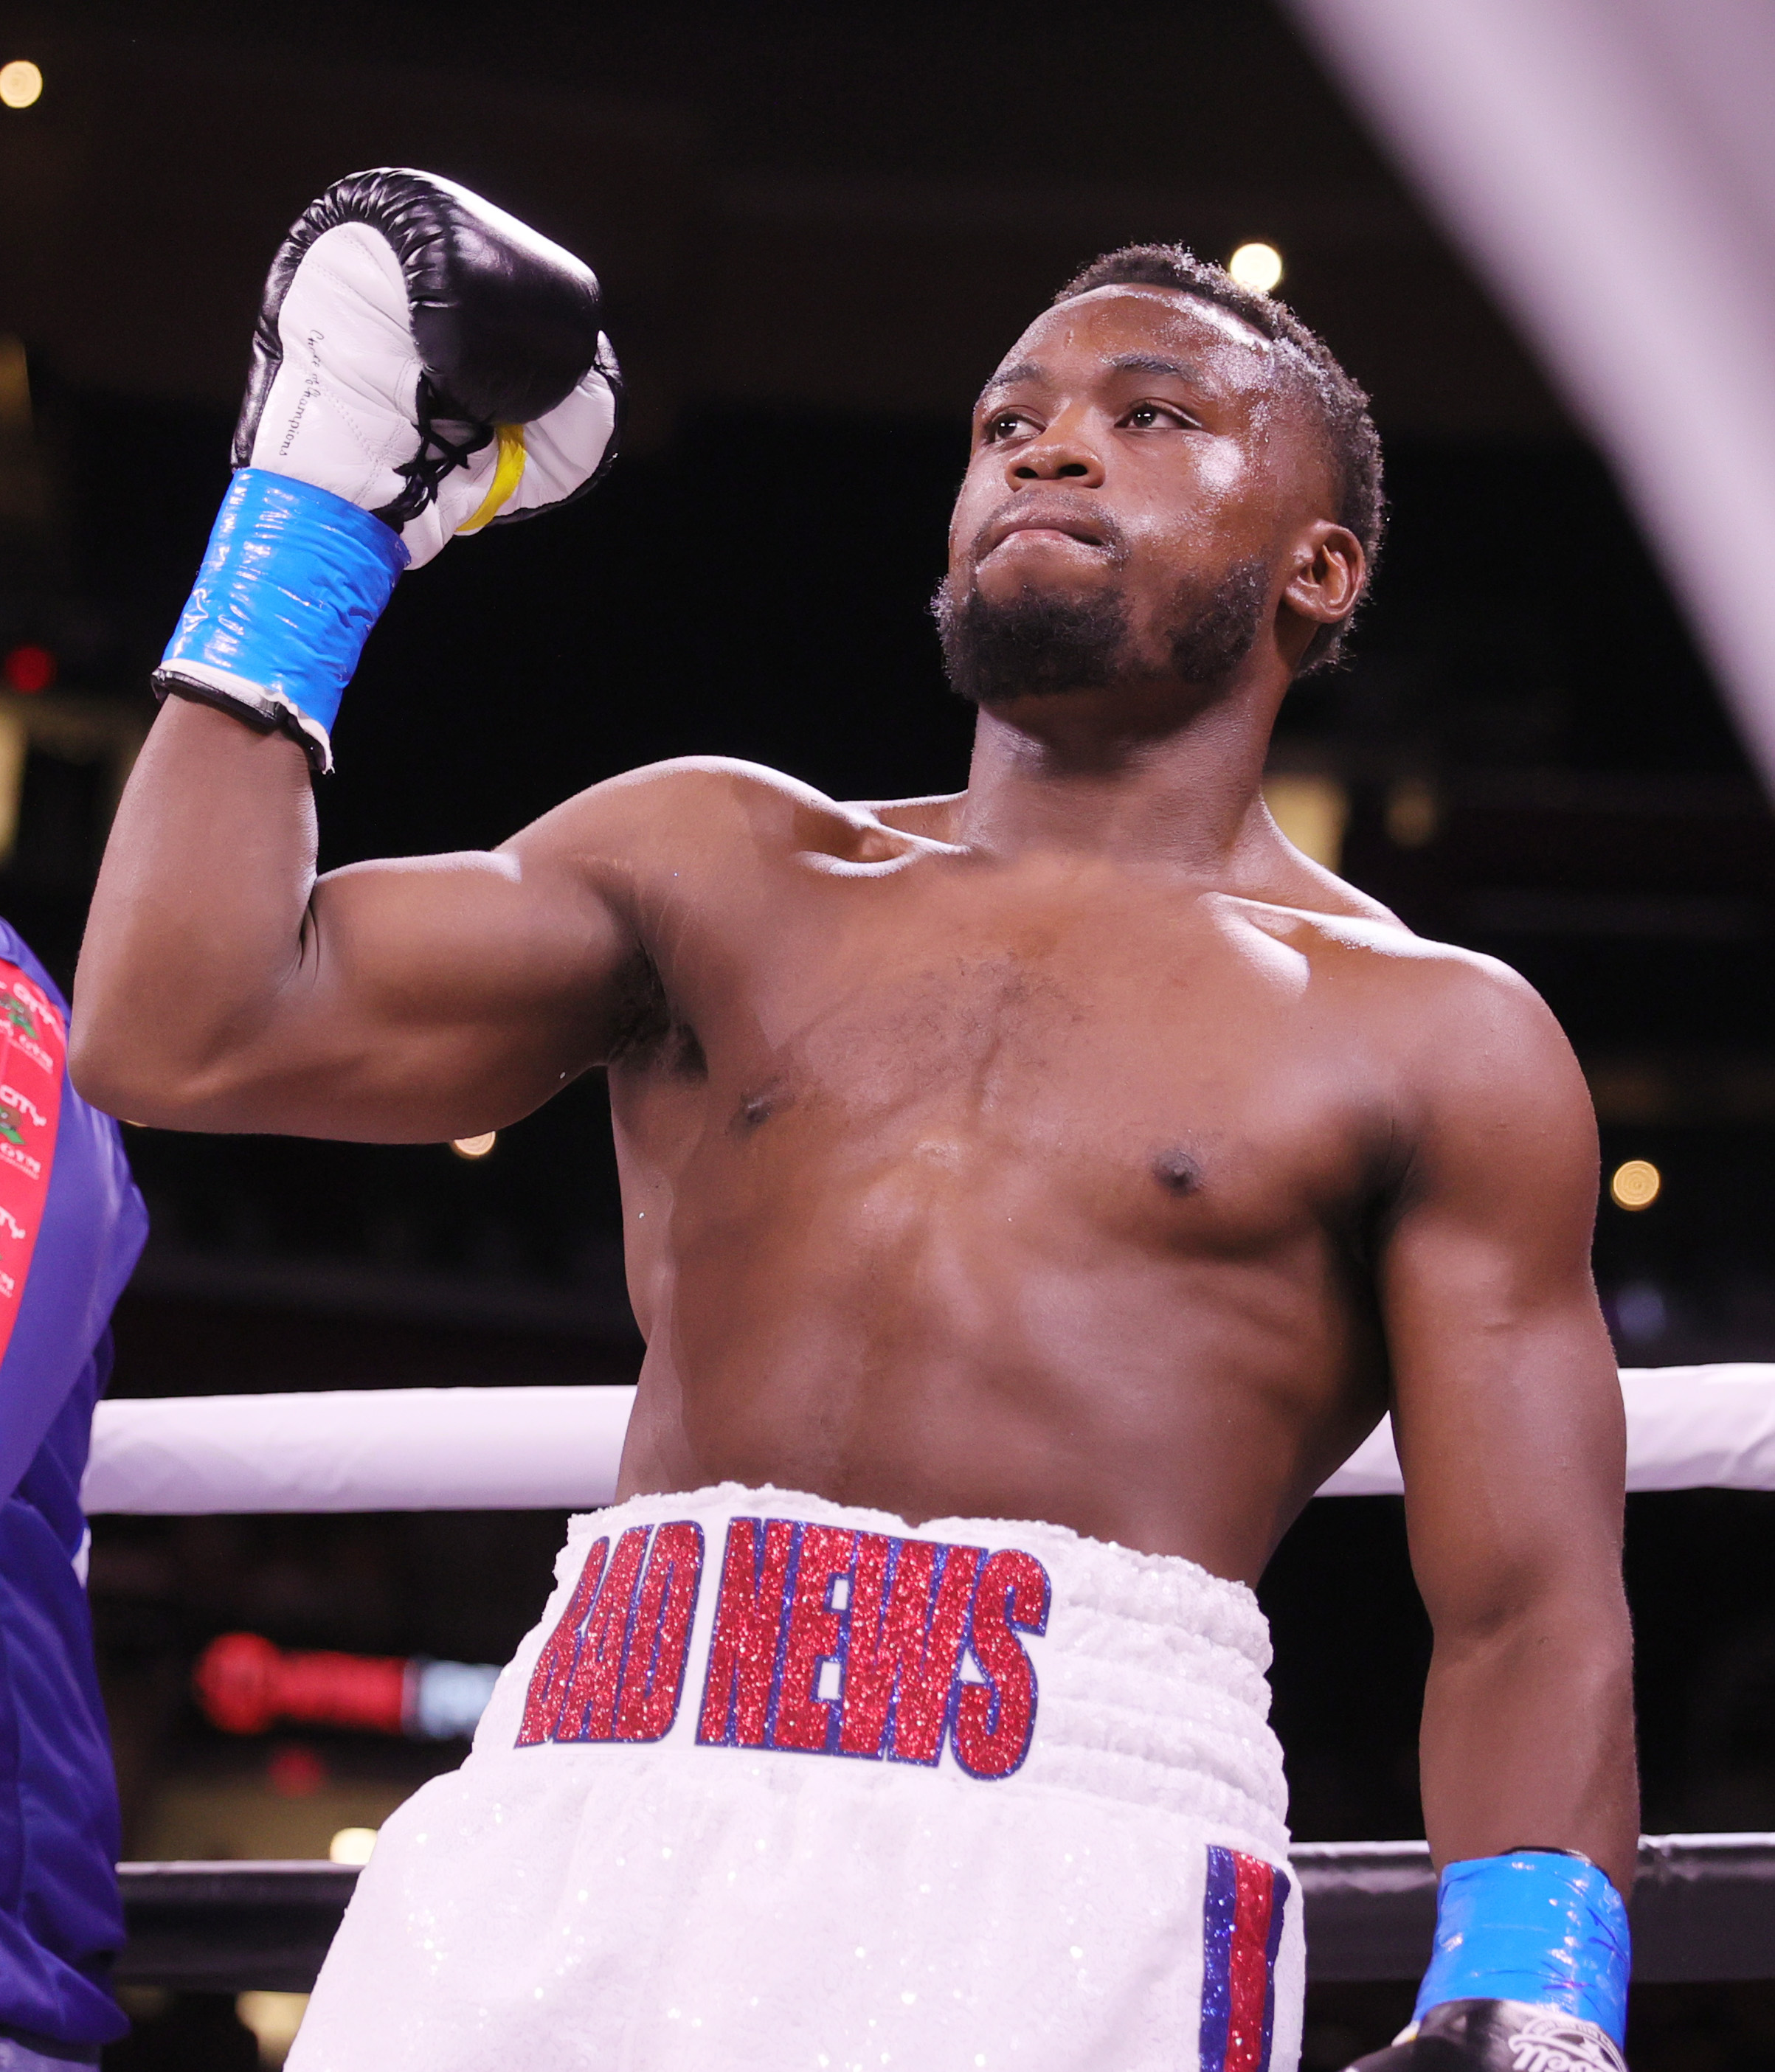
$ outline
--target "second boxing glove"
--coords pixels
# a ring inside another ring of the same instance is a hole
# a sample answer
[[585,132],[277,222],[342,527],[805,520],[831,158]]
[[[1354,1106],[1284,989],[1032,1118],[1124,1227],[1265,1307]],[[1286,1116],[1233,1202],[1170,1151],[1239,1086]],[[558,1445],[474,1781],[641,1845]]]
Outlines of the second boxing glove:
[[320,770],[330,767],[332,722],[364,639],[403,568],[429,561],[455,533],[537,514],[583,494],[613,458],[622,393],[594,274],[574,257],[456,184],[417,171],[381,169],[339,181],[292,228],[268,278],[234,449],[235,475],[190,602],[156,676],[157,688],[216,703],[255,724],[292,732]]
[[1626,2072],[1625,2064],[1613,2040],[1597,2025],[1547,2007],[1490,1999],[1443,2002],[1428,2012],[1399,2042],[1360,2060],[1349,2072]]

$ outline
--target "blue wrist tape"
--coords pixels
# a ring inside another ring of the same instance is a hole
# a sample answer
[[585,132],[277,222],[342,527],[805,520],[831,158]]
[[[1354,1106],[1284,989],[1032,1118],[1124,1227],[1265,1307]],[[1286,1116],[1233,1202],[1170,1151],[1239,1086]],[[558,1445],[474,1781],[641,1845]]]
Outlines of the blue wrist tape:
[[1417,1998],[1415,2020],[1443,2002],[1471,1999],[1508,2000],[1558,2009],[1601,2027],[1620,2045],[1625,2036],[1632,1945],[1626,1906],[1605,1873],[1580,1858],[1551,1852],[1522,1851],[1448,1864],[1440,1876],[1434,1954]]
[[330,766],[330,734],[346,683],[410,557],[397,534],[382,520],[331,491],[272,471],[246,467],[237,471],[218,514],[193,590],[161,664],[162,680],[212,693],[292,728],[319,749],[323,767]]

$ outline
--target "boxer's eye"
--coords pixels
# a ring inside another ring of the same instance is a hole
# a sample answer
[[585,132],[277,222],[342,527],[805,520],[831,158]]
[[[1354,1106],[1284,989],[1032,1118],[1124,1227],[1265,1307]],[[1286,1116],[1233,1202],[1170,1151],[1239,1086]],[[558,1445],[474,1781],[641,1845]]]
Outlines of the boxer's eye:
[[1189,429],[1194,421],[1176,407],[1151,401],[1143,401],[1133,405],[1125,414],[1123,422],[1136,430],[1171,428]]
[[1020,427],[1032,427],[1033,421],[1019,410],[1002,410],[986,420],[982,428],[982,437],[986,444],[1000,442],[1011,436]]

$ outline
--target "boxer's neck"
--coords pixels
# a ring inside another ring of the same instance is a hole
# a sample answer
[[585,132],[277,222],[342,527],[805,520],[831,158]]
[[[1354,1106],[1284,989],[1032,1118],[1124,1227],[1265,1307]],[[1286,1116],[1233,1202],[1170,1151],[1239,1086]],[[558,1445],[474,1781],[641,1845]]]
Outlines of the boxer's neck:
[[979,713],[970,775],[953,837],[967,846],[1005,856],[1032,849],[1063,849],[1130,863],[1148,862],[1222,878],[1242,876],[1241,861],[1275,843],[1274,830],[1261,803],[1260,784],[1279,693],[1266,684],[1238,686],[1208,702],[1180,709],[1176,692],[1164,688],[1050,696]]

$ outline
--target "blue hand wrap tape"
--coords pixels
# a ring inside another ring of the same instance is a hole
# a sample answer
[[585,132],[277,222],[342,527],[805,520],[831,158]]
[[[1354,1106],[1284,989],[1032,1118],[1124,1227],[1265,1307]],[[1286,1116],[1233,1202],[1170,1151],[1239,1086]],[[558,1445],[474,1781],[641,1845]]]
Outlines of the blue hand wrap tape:
[[366,639],[410,558],[397,534],[380,519],[332,492],[275,472],[246,467],[237,471],[216,520],[192,595],[163,657],[162,668],[175,672],[181,664],[203,664],[245,680],[301,712],[327,736]]
[[1445,1867],[1439,1882],[1434,1954],[1418,1996],[1415,2019],[1443,2002],[1469,1999],[1501,1999],[1554,2008],[1599,2025],[1620,2045],[1625,2036],[1632,1945],[1626,1906],[1605,1873],[1579,1857],[1534,1850],[1455,1863]]

